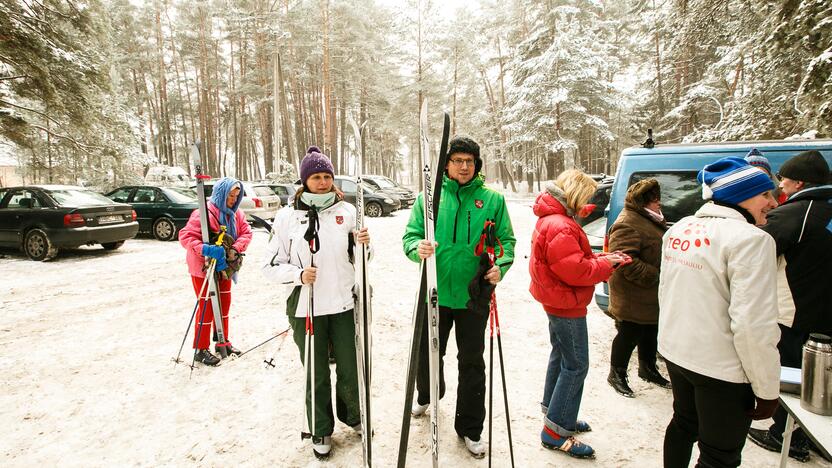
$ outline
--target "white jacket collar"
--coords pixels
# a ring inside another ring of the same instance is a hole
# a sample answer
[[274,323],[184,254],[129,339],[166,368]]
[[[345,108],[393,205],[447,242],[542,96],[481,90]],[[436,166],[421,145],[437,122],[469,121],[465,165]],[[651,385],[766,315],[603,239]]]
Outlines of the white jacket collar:
[[712,202],[708,202],[698,209],[694,216],[700,218],[709,217],[713,217],[735,219],[746,222],[745,217],[738,211],[732,208],[725,206],[716,204]]

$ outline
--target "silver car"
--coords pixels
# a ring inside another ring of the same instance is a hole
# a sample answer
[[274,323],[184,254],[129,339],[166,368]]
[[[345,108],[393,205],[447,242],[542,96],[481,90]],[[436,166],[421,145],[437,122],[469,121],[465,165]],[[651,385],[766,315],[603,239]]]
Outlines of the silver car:
[[[262,183],[246,182],[242,182],[244,191],[244,196],[240,204],[240,208],[245,212],[246,218],[249,222],[253,221],[252,215],[264,219],[271,219],[277,210],[282,206],[280,198],[267,184]],[[212,180],[204,182],[206,197],[210,197],[215,180]]]

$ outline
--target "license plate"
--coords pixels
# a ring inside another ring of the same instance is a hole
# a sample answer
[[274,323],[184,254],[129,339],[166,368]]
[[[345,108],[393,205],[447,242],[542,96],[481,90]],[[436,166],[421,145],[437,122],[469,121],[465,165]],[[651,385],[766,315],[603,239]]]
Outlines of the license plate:
[[98,223],[101,224],[106,224],[122,222],[123,220],[122,216],[120,215],[110,215],[106,216],[102,216],[98,218]]

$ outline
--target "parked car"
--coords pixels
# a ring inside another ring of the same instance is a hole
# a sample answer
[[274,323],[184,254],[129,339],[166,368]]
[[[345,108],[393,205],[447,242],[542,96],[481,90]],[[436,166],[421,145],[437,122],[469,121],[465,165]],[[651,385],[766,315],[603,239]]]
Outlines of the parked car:
[[[401,207],[400,201],[392,195],[382,192],[375,191],[366,185],[362,186],[366,215],[372,217],[386,216],[390,214]],[[335,176],[334,181],[335,185],[344,193],[345,200],[354,205],[356,204],[357,184],[355,178],[347,176]]]
[[292,203],[295,194],[300,186],[301,185],[297,185],[289,183],[285,183],[263,182],[263,184],[271,188],[275,194],[279,196],[281,201],[282,205],[285,206]]
[[[273,218],[276,211],[282,206],[280,197],[267,185],[262,183],[242,182],[244,190],[244,197],[239,207],[244,211],[249,222],[253,221],[252,215],[264,219],[269,219]],[[210,197],[216,180],[204,181],[205,192],[206,198]],[[191,188],[195,189],[197,185],[193,184]]]
[[[733,156],[743,158],[752,148],[756,148],[766,156],[775,172],[786,160],[803,151],[814,150],[820,151],[832,166],[832,139],[809,140],[757,141],[661,145],[651,147],[631,147],[622,152],[611,194],[605,232],[607,232],[623,208],[627,189],[630,185],[647,178],[657,178],[661,188],[663,214],[669,225],[693,213],[706,202],[701,197],[701,185],[696,181],[697,174],[704,166],[724,157]],[[595,301],[603,310],[607,310],[609,300],[607,283],[600,283],[596,288]]]
[[415,192],[407,188],[384,176],[378,175],[362,175],[362,181],[371,188],[393,195],[400,200],[402,210],[403,209],[411,207],[415,202],[416,196]]
[[162,187],[147,185],[140,186],[126,186],[120,187],[104,195],[115,202],[131,204],[136,213],[140,232],[151,232],[155,238],[161,241],[170,241],[176,239],[178,233],[186,224],[193,210],[199,208],[195,191],[187,188],[169,187]]
[[587,216],[583,218],[576,218],[579,225],[584,226],[593,222],[603,217],[610,199],[612,188],[615,178],[610,176],[607,176],[599,181],[597,188],[590,200],[589,203],[595,205],[595,209]]
[[582,227],[588,239],[591,249],[595,252],[602,252],[604,247],[604,243],[606,232],[606,217],[603,216],[598,218]]
[[7,188],[0,188],[0,247],[19,247],[31,260],[44,261],[55,257],[61,248],[73,248],[83,245],[101,244],[107,251],[121,247],[126,239],[134,238],[138,230],[137,214],[129,204],[116,203],[100,194],[75,186],[53,185],[33,185]]

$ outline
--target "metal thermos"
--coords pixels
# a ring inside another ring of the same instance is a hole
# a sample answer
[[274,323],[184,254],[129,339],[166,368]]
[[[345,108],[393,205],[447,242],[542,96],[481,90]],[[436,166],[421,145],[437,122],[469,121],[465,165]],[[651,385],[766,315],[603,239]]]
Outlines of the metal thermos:
[[802,364],[801,407],[816,414],[825,415],[832,415],[832,340],[829,336],[813,332],[803,347]]

